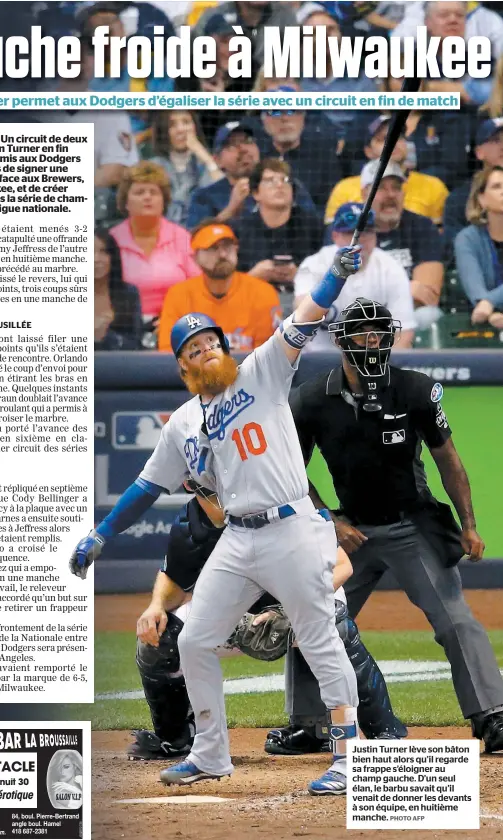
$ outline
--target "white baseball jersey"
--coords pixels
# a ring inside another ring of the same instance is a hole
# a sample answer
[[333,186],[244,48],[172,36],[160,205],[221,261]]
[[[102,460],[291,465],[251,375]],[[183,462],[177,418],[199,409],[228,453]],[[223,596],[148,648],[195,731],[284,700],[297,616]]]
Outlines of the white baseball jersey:
[[234,383],[205,406],[200,405],[198,398],[194,398],[175,412],[164,428],[157,446],[140,476],[173,491],[188,472],[199,482],[211,488],[215,481],[218,495],[226,513],[241,516],[303,499],[308,493],[308,483],[302,454],[288,400],[292,380],[297,364],[291,365],[281,344],[282,340],[274,335],[245,359]]
[[186,478],[191,477],[206,488],[215,492],[215,480],[208,471],[208,462],[201,450],[199,441],[203,416],[199,397],[194,397],[178,408],[164,426],[155,449],[139,477],[163,487],[170,493],[175,492]]
[[336,628],[333,592],[333,567],[338,550],[334,525],[321,516],[307,497],[308,483],[298,436],[287,400],[296,364],[291,366],[280,338],[276,334],[245,359],[233,384],[203,406],[197,397],[175,411],[161,433],[160,441],[140,476],[173,491],[187,473],[210,487],[213,480],[225,513],[240,516],[261,512],[291,502],[296,515],[269,519],[266,527],[252,530],[232,523],[226,527],[202,570],[194,590],[190,611],[178,640],[181,665],[198,728],[188,759],[203,771],[219,776],[232,772],[221,670],[215,650],[226,641],[241,616],[263,591],[269,591],[284,605],[301,651],[319,683],[321,697],[328,709],[358,705],[356,677]]

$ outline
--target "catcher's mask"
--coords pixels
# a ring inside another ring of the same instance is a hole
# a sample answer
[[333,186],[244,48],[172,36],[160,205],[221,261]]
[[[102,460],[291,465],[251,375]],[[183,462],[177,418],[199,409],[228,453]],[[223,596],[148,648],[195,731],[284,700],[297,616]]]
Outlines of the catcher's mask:
[[329,326],[328,330],[334,341],[341,349],[350,365],[356,369],[364,391],[365,400],[363,407],[365,411],[374,412],[382,410],[382,405],[379,400],[379,390],[388,384],[388,365],[390,353],[395,340],[395,336],[401,327],[400,322],[393,319],[390,311],[383,304],[363,298],[358,298],[341,312],[337,320]]

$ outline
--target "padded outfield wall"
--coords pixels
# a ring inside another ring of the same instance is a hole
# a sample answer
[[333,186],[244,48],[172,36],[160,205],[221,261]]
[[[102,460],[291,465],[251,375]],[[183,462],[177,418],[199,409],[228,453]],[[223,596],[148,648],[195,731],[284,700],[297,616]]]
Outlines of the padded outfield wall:
[[[453,439],[465,466],[471,483],[478,528],[486,544],[486,556],[492,558],[503,558],[503,388],[471,385],[460,388],[445,383],[442,405],[453,432]],[[322,457],[317,451],[313,456],[308,473],[324,501],[332,507],[336,507],[337,503],[330,476]],[[427,449],[422,447],[429,485],[434,495],[441,501],[448,501],[435,465]],[[376,475],[376,492],[379,493],[379,477]]]

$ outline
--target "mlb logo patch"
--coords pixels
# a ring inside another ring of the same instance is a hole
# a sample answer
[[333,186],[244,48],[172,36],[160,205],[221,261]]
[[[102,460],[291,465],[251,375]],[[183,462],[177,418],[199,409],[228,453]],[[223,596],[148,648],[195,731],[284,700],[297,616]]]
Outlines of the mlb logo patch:
[[404,443],[406,438],[405,430],[401,429],[403,430],[395,431],[383,432],[383,444],[397,444]]
[[159,440],[162,428],[169,419],[172,412],[117,412],[112,417],[112,445],[115,450],[154,450]]

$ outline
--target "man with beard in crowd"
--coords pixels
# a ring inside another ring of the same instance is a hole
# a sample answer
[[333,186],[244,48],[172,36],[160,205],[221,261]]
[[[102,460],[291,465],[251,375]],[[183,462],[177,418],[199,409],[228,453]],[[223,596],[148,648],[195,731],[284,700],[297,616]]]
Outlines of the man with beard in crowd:
[[239,245],[237,237],[231,228],[226,225],[210,219],[198,226],[192,233],[191,244],[195,259],[201,269],[201,274],[173,286],[165,298],[158,331],[158,350],[172,352],[170,336],[174,323],[188,311],[201,312],[215,320],[222,328],[233,352],[249,353],[268,339],[274,332],[282,317],[278,293],[270,284],[250,274],[237,271]]
[[[256,204],[250,193],[249,176],[260,161],[260,152],[253,131],[248,125],[237,121],[227,123],[220,128],[215,137],[213,149],[214,158],[220,170],[224,173],[225,177],[206,187],[197,189],[192,196],[188,211],[187,226],[191,230],[207,218],[214,218],[220,222],[227,222],[236,218],[245,210],[252,212]],[[313,203],[303,184],[296,183],[298,203],[314,211]]]
[[[332,186],[340,181],[343,173],[337,145],[332,128],[325,129],[322,124],[314,126],[306,123],[305,112],[300,110],[272,110],[263,112],[261,116],[264,133],[258,140],[262,157],[278,157],[290,165],[293,175],[304,184],[318,209],[326,205]],[[275,90],[269,91],[273,95],[291,95],[297,91],[293,85],[282,85]]]
[[[415,319],[419,330],[428,327],[440,317],[439,300],[443,284],[444,273],[441,238],[433,222],[424,216],[404,209],[404,183],[406,179],[400,166],[392,161],[387,166],[372,205],[375,215],[378,247],[396,260],[405,270],[409,276],[411,292],[415,307]],[[378,161],[371,161],[363,168],[360,178],[362,196],[365,201],[368,196],[378,168]]]
[[[412,162],[408,159],[409,149],[404,130],[392,150],[391,161],[401,169],[404,186],[404,199],[407,210],[428,217],[437,225],[441,224],[444,206],[449,193],[444,183],[437,177],[420,172],[412,168]],[[325,223],[329,224],[334,217],[338,207],[347,202],[361,202],[362,196],[361,171],[360,176],[356,175],[345,178],[339,182],[333,181],[335,185],[328,200],[325,211]],[[381,157],[391,117],[382,115],[369,122],[367,126],[364,153],[367,160],[377,162]]]
[[[334,311],[339,312],[360,295],[364,293],[379,301],[390,310],[394,318],[400,321],[402,327],[398,341],[401,349],[412,346],[414,336],[415,320],[409,280],[403,267],[394,260],[392,254],[387,254],[377,247],[377,235],[374,209],[371,209],[364,230],[360,233],[359,242],[361,248],[362,268],[347,280],[325,321],[326,328]],[[303,261],[294,279],[295,306],[299,305],[301,301],[319,281],[333,262],[337,250],[349,246],[362,213],[363,204],[346,204],[339,208],[333,223],[331,233],[332,243],[323,247]],[[321,348],[323,339],[328,334],[321,332],[313,344]]]

